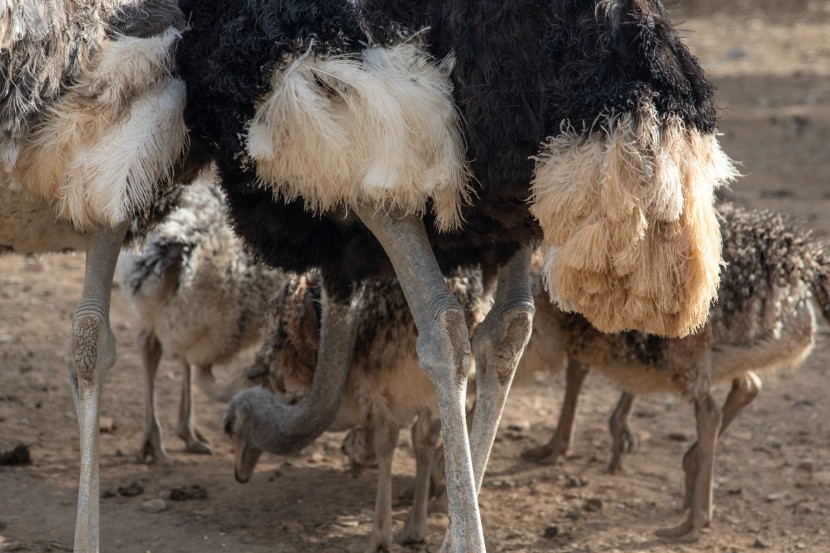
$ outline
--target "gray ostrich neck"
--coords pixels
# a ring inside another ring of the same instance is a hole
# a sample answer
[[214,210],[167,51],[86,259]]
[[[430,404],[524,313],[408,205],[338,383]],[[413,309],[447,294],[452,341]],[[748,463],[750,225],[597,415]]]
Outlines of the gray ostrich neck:
[[357,315],[362,296],[362,288],[356,291],[349,302],[338,301],[328,296],[324,287],[322,297],[323,304],[320,343],[315,373],[311,387],[298,403],[291,405],[285,403],[278,397],[260,390],[251,431],[251,441],[256,447],[272,453],[283,454],[294,452],[306,446],[323,433],[332,423],[339,409],[343,391],[352,361],[356,337]]

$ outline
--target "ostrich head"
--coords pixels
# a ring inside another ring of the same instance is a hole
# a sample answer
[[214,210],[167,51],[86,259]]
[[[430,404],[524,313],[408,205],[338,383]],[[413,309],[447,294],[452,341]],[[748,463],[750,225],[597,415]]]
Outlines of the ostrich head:
[[234,471],[236,480],[240,483],[246,483],[250,480],[260,456],[264,448],[257,445],[257,439],[263,432],[263,423],[267,418],[262,406],[268,405],[271,394],[262,388],[255,388],[240,392],[232,399],[227,408],[224,419],[224,425],[225,433],[232,439],[234,451]]
[[312,393],[306,396],[298,403],[289,403],[281,396],[261,387],[242,390],[230,402],[226,410],[224,426],[226,432],[233,441],[235,456],[235,475],[238,482],[245,483],[250,479],[262,450],[277,454],[295,453],[312,442],[329,426],[332,417],[318,407],[326,403],[324,399],[319,401]]

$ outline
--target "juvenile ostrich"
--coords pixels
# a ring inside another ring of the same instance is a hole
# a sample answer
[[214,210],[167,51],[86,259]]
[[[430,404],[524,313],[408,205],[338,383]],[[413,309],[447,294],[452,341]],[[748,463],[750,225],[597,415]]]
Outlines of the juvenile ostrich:
[[[556,433],[548,444],[523,452],[526,458],[541,460],[565,454],[571,439],[578,393],[588,368],[597,370],[626,391],[610,421],[614,447],[610,470],[618,470],[627,444],[631,443],[626,420],[635,395],[668,391],[694,402],[699,440],[684,455],[685,487],[684,507],[691,509],[686,522],[660,534],[694,540],[712,516],[712,482],[717,438],[756,396],[762,385],[757,373],[800,364],[812,350],[816,330],[813,302],[830,323],[830,258],[821,243],[779,214],[720,204],[719,208],[726,266],[721,278],[717,304],[712,307],[707,325],[695,335],[677,340],[635,332],[610,335],[598,332],[580,316],[559,311],[555,306],[541,308],[534,325],[540,339],[558,341],[568,359],[567,390]],[[722,408],[716,405],[710,391],[710,384],[732,380],[732,387]],[[527,352],[535,350],[535,331]]]
[[196,366],[201,381],[213,382],[212,365],[229,362],[237,353],[259,341],[262,318],[269,301],[286,278],[282,272],[254,262],[228,224],[224,201],[212,175],[205,175],[182,192],[177,210],[148,235],[143,252],[139,255],[122,252],[116,270],[124,294],[134,311],[140,331],[138,343],[145,374],[146,392],[145,396],[146,418],[144,438],[138,455],[142,462],[149,459],[169,464],[171,460],[164,449],[160,426],[155,412],[154,382],[162,352],[178,355],[182,360],[183,375],[178,434],[186,443],[186,451],[193,453],[211,453],[210,446],[195,427],[192,395],[191,367]]
[[115,361],[115,345],[108,318],[113,270],[130,221],[140,214],[153,214],[170,181],[185,140],[182,112],[185,98],[184,83],[173,76],[172,51],[185,22],[174,0],[12,0],[0,4],[0,252],[35,253],[73,249],[87,252],[83,296],[74,314],[66,356],[80,430],[80,478],[74,552],[98,552],[99,533],[98,436],[101,388],[107,373]]
[[[195,141],[206,145],[216,162],[237,232],[271,265],[298,272],[319,266],[324,283],[320,354],[310,392],[294,406],[274,402],[267,419],[280,421],[266,450],[283,453],[301,448],[326,429],[337,413],[354,343],[357,282],[395,269],[419,331],[417,350],[421,366],[436,386],[446,452],[451,539],[445,543],[455,551],[485,551],[477,495],[510,382],[531,329],[533,306],[527,278],[532,243],[543,236],[548,244],[548,279],[553,297],[568,308],[583,311],[605,331],[637,327],[663,334],[684,335],[701,325],[716,290],[720,245],[711,199],[713,186],[734,174],[714,139],[716,121],[712,88],[667,21],[660,5],[649,0],[559,1],[507,3],[472,0],[416,0],[344,2],[337,0],[182,0],[190,26],[176,57],[189,91],[185,117]],[[480,265],[498,277],[494,306],[478,331],[474,345],[479,375],[477,410],[469,442],[465,427],[464,399],[471,354],[465,318],[441,274],[457,266]]]
[[[437,407],[435,389],[429,378],[419,369],[416,351],[417,331],[398,281],[373,278],[365,283],[361,304],[357,307],[355,352],[339,409],[329,429],[333,431],[360,428],[365,441],[353,454],[373,454],[379,469],[374,525],[367,552],[386,551],[392,542],[392,462],[400,427],[411,426],[417,468],[413,506],[404,528],[394,540],[400,543],[423,541],[426,536],[430,475],[438,439]],[[315,379],[316,361],[320,337],[320,318],[318,307],[321,297],[321,283],[316,271],[292,278],[272,302],[264,322],[262,345],[252,372],[267,375],[266,386],[279,395],[262,388],[240,394],[229,406],[225,418],[225,429],[234,442],[236,479],[243,483],[249,480],[262,451],[276,439],[272,433],[280,431],[278,420],[267,420],[272,414],[271,406],[282,401],[297,402],[306,394]],[[483,291],[480,271],[464,271],[447,279],[448,286],[464,310],[468,327],[474,331],[490,308],[490,296]]]

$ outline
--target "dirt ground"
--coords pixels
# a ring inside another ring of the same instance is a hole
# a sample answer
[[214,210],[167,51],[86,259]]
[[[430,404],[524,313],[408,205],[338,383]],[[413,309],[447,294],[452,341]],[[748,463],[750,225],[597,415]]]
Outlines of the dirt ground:
[[[717,458],[714,524],[698,544],[679,545],[657,539],[653,531],[681,520],[682,483],[681,456],[694,437],[692,408],[672,397],[643,398],[635,406],[632,420],[640,439],[639,449],[628,458],[625,475],[611,476],[605,472],[610,443],[605,424],[618,392],[598,377],[589,377],[578,415],[578,429],[571,456],[555,466],[540,466],[520,460],[519,451],[549,439],[563,388],[561,374],[512,392],[481,496],[485,532],[492,551],[632,552],[830,552],[830,400],[830,333],[824,325],[813,356],[796,372],[766,376],[763,392],[722,439]],[[328,434],[296,457],[265,456],[252,482],[242,487],[233,480],[230,444],[221,434],[222,407],[197,395],[198,420],[217,450],[213,456],[188,456],[174,434],[179,390],[179,364],[166,358],[159,373],[158,403],[173,467],[139,465],[133,461],[143,426],[143,386],[133,327],[125,301],[116,289],[111,315],[119,346],[119,361],[106,382],[102,413],[114,423],[101,440],[102,537],[102,550],[111,553],[318,552],[361,551],[370,533],[376,474],[370,471],[350,480],[339,448],[343,434]],[[742,164],[743,177],[728,194],[740,203],[788,212],[807,222],[821,238],[830,239],[830,6],[826,1],[698,0],[674,10],[674,18],[719,89],[724,149]],[[40,260],[0,257],[0,453],[24,443],[31,448],[31,466],[0,466],[0,551],[71,551],[78,472],[78,431],[62,356],[71,314],[81,292],[83,257],[57,254]],[[412,484],[415,466],[407,434],[403,433],[394,471],[396,491]],[[200,485],[209,492],[206,499],[178,502],[168,498],[173,487]],[[432,515],[429,542],[411,551],[435,551],[446,523],[444,516]],[[117,490],[138,481],[144,490],[136,496],[121,496]],[[164,511],[149,512],[146,501],[163,498]],[[400,527],[408,505],[400,499],[394,508]]]

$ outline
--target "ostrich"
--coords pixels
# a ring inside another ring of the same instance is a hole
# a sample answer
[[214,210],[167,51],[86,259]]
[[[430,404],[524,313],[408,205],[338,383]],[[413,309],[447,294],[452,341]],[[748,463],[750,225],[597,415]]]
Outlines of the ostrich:
[[[351,453],[373,453],[379,469],[374,525],[367,552],[386,551],[392,542],[392,511],[391,468],[400,426],[411,426],[417,468],[413,506],[404,528],[394,540],[401,543],[424,541],[427,529],[427,512],[431,470],[438,437],[436,393],[432,382],[419,368],[416,353],[417,331],[399,283],[393,279],[371,279],[366,282],[357,314],[355,350],[339,409],[328,430],[336,431],[360,427],[365,443],[348,443]],[[276,439],[271,433],[279,430],[278,421],[262,420],[272,415],[271,405],[281,401],[298,402],[314,382],[320,335],[318,305],[323,287],[316,270],[303,275],[292,277],[273,301],[264,320],[262,346],[252,370],[254,374],[265,375],[266,387],[277,394],[262,388],[240,394],[229,404],[225,418],[225,429],[234,442],[236,479],[243,483],[249,480],[262,451]],[[462,271],[447,279],[448,286],[464,310],[466,322],[473,331],[482,320],[490,307],[490,296],[483,291],[480,271]]]
[[[181,5],[191,26],[177,51],[178,67],[189,88],[185,116],[193,141],[206,147],[216,162],[236,232],[269,264],[299,273],[318,266],[324,282],[320,353],[309,394],[293,406],[272,401],[270,413],[254,413],[276,427],[265,449],[280,454],[301,448],[330,426],[338,410],[354,344],[360,281],[395,270],[417,326],[419,363],[436,387],[446,455],[450,525],[446,546],[456,551],[485,551],[477,497],[512,376],[528,338],[534,310],[527,277],[532,245],[543,236],[548,246],[548,280],[553,297],[567,308],[581,310],[605,331],[636,327],[662,334],[685,335],[702,324],[716,289],[721,247],[712,204],[712,187],[735,174],[716,142],[713,89],[668,22],[660,4],[647,0],[497,3],[474,0],[418,0],[342,2],[338,0],[183,0]],[[463,403],[472,350],[462,310],[442,277],[453,267],[479,265],[497,281],[494,306],[478,330],[474,345],[478,370],[477,409],[468,441]]]
[[98,434],[101,390],[106,374],[115,362],[115,345],[108,318],[112,278],[117,256],[132,219],[138,215],[155,213],[175,173],[183,175],[191,170],[179,159],[186,139],[182,112],[185,100],[185,84],[173,76],[172,51],[185,23],[174,0],[14,0],[0,5],[0,252],[35,253],[72,249],[87,252],[82,299],[74,313],[65,355],[80,429],[80,475],[74,552],[98,552],[99,533]]
[[[712,307],[706,327],[696,335],[678,339],[662,338],[638,332],[609,335],[598,332],[578,315],[565,313],[552,306],[539,309],[549,312],[534,321],[542,349],[546,340],[558,341],[568,359],[567,390],[556,433],[548,444],[524,452],[523,457],[537,460],[554,458],[566,452],[571,439],[577,395],[588,368],[596,369],[626,391],[610,420],[614,447],[610,469],[619,470],[626,443],[631,444],[626,419],[635,394],[672,392],[694,402],[698,437],[682,459],[685,476],[684,506],[691,509],[686,521],[676,528],[659,533],[694,540],[712,516],[712,479],[717,438],[760,391],[761,381],[756,373],[800,364],[812,350],[816,329],[813,302],[830,323],[830,258],[822,244],[805,231],[797,228],[782,215],[719,204],[726,267],[722,275],[717,304]],[[733,384],[722,408],[716,405],[710,392],[710,383],[729,382]],[[536,347],[535,332],[527,352]]]
[[178,436],[186,442],[186,451],[193,453],[211,453],[210,446],[195,427],[191,389],[191,366],[197,367],[200,381],[213,382],[211,369],[214,364],[229,362],[237,353],[259,341],[260,324],[269,300],[286,277],[282,272],[257,263],[247,254],[227,223],[224,201],[212,175],[207,174],[182,191],[178,209],[147,237],[144,251],[139,256],[122,251],[116,270],[124,295],[133,309],[140,329],[138,343],[146,378],[146,422],[143,440],[139,453],[140,461],[150,460],[171,463],[163,446],[160,426],[156,416],[153,385],[162,351],[182,357],[183,377]]

